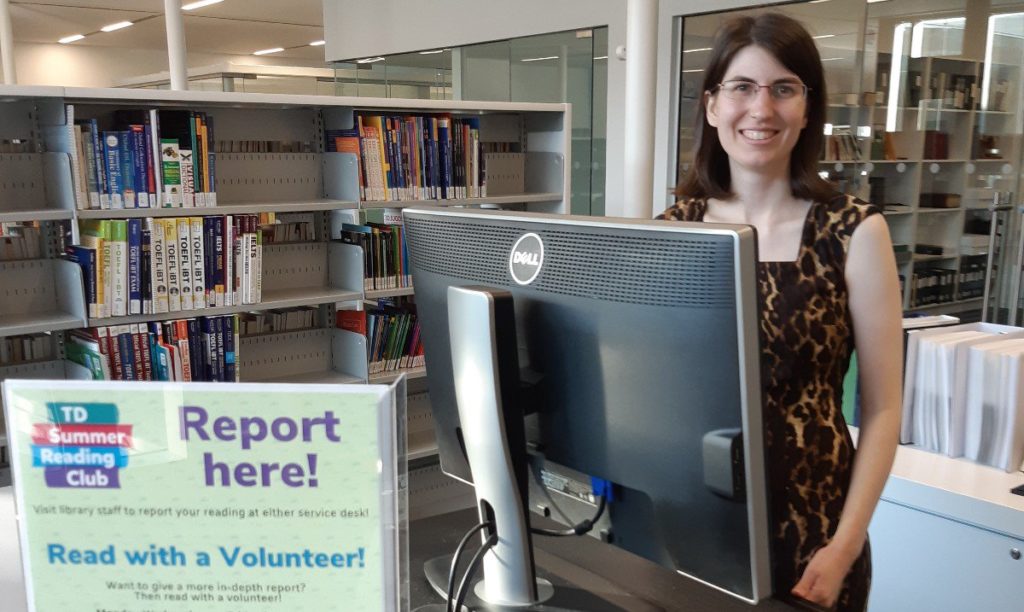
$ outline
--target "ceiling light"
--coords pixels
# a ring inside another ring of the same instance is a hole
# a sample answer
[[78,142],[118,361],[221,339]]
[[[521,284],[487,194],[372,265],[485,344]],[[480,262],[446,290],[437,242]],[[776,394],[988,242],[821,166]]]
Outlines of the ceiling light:
[[102,27],[101,30],[103,32],[110,32],[122,29],[133,25],[132,21],[123,21],[115,23]]
[[548,60],[559,59],[559,56],[544,56],[546,57],[525,58],[520,61],[524,62],[528,62],[541,61]]
[[439,49],[438,50],[424,51],[418,53],[421,55],[439,54],[444,52],[444,49]]
[[325,45],[325,40],[319,40],[309,43],[309,46],[321,46]]
[[361,59],[356,61],[357,64],[367,64],[382,61],[386,58],[382,57],[374,57],[372,58],[367,58]]
[[597,56],[592,59],[596,60],[607,60],[608,58],[608,56],[606,55],[604,56]]
[[837,36],[834,34],[825,34],[823,35],[813,36],[814,39],[822,39],[831,38]]
[[683,53],[688,53],[705,51],[709,51],[711,50],[710,46],[705,48],[697,48],[685,50],[684,49]]
[[829,58],[825,58],[821,59],[822,62],[829,61],[835,61],[845,59],[841,57],[831,57]]
[[200,1],[193,2],[183,6],[181,8],[186,11],[193,10],[214,4],[222,2],[224,0],[198,0]]
[[59,39],[57,43],[64,44],[68,44],[85,38],[84,34],[75,34]]
[[686,69],[688,70],[683,70],[680,72],[685,73],[695,73],[704,72],[704,69]]
[[281,47],[274,47],[276,48],[271,48],[260,50],[253,52],[253,55],[258,55],[256,56],[270,54],[280,52],[285,49]]

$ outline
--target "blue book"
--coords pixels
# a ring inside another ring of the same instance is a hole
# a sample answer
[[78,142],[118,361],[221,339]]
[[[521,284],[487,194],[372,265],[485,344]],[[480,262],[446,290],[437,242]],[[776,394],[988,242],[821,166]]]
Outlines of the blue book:
[[76,263],[81,267],[84,287],[87,303],[89,318],[98,318],[102,316],[98,302],[96,276],[97,255],[95,249],[78,245],[68,246],[68,256],[70,260]]
[[[129,332],[125,333],[121,333],[117,335],[117,342],[120,354],[120,360],[123,376],[123,380],[130,381],[138,380],[135,370],[135,354],[133,344],[132,334]],[[123,326],[126,330],[128,326]]]
[[213,361],[216,354],[215,329],[213,321],[213,317],[200,317],[202,332],[203,380],[208,381],[214,381],[213,370]]
[[128,267],[128,315],[142,314],[142,282],[143,278],[142,261],[142,220],[138,218],[127,219]]
[[169,351],[161,344],[162,338],[161,323],[157,322],[148,323],[149,331],[148,336],[152,358],[153,379],[159,381],[170,381],[169,358]]
[[137,208],[135,177],[133,154],[131,143],[131,130],[121,130],[118,137],[119,157],[121,173],[122,194],[123,194],[125,208]]
[[131,124],[129,134],[129,143],[132,155],[133,179],[136,195],[136,208],[149,208],[149,191],[146,168],[147,150],[144,126],[139,124]]
[[235,332],[236,322],[235,315],[228,315],[223,317],[224,333],[224,377],[227,382],[236,382],[237,361],[235,351]]
[[208,172],[209,184],[206,185],[207,191],[207,207],[216,206],[217,202],[216,197],[216,175],[215,152],[216,141],[214,134],[214,120],[212,116],[206,116],[204,120],[207,138]]
[[192,371],[194,381],[208,380],[203,377],[204,371],[204,358],[201,349],[203,344],[199,321],[195,318],[187,319],[187,326],[189,349],[190,364]]
[[213,334],[216,352],[213,356],[212,360],[213,366],[213,381],[225,381],[224,372],[224,356],[223,317],[214,317],[213,324],[214,333]]
[[99,130],[96,119],[92,118],[87,120],[91,137],[91,142],[87,144],[92,148],[93,157],[95,161],[93,170],[95,174],[94,179],[96,182],[100,200],[100,208],[105,209],[110,208],[110,200],[104,163],[105,157],[102,142],[102,136]]
[[121,150],[120,142],[122,133],[116,131],[103,132],[103,157],[105,161],[104,168],[107,189],[110,196],[111,208],[118,209],[125,209],[124,190],[122,175]]

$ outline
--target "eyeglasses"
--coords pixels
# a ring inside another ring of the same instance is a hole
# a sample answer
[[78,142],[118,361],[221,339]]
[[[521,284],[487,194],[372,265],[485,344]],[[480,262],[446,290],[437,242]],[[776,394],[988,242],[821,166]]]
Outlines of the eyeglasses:
[[728,98],[735,101],[748,102],[754,100],[761,88],[767,88],[773,100],[778,101],[791,101],[806,96],[810,89],[802,83],[790,82],[780,82],[768,85],[761,85],[750,81],[740,80],[730,80],[718,84],[715,89],[721,92]]

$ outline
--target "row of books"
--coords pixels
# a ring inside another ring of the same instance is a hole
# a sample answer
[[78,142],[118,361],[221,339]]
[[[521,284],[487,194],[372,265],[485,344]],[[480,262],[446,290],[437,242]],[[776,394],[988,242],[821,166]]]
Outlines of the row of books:
[[69,258],[81,265],[90,318],[188,311],[206,308],[259,303],[261,299],[262,246],[258,214],[220,216],[98,220],[79,221],[80,244],[68,248]]
[[911,307],[917,307],[952,302],[955,298],[954,285],[957,274],[956,270],[941,268],[923,268],[914,270],[911,278],[910,289],[911,293],[910,300]]
[[979,255],[963,256],[960,263],[960,269],[958,277],[958,299],[962,300],[983,297],[986,275],[987,255]]
[[309,153],[314,152],[313,143],[309,141],[242,140],[217,140],[214,144],[215,152],[220,153]]
[[822,159],[825,161],[860,161],[862,157],[859,144],[853,134],[848,131],[842,131],[838,128],[830,135],[826,136],[824,154]]
[[367,201],[395,201],[487,197],[484,148],[480,140],[480,121],[478,117],[453,117],[449,115],[390,115],[360,114],[356,117],[356,127],[351,130],[325,130],[325,151],[353,153],[358,157],[360,198]]
[[212,118],[203,112],[171,109],[121,109],[114,112],[112,124],[104,129],[95,118],[76,119],[74,104],[65,107],[66,126],[73,141],[71,160],[76,209],[105,209],[175,207],[216,207],[216,164],[211,145],[214,141]]
[[408,259],[408,252],[400,209],[374,209],[348,210],[337,211],[336,218],[341,221],[338,237],[343,242],[359,246],[363,250],[364,260],[364,290],[378,290],[411,287],[412,281]]
[[367,339],[369,373],[374,374],[408,368],[424,366],[423,348],[420,335],[420,326],[416,313],[414,304],[408,303],[403,305],[381,305],[365,310],[343,310],[336,312],[336,327],[364,335]]
[[0,366],[5,366],[54,359],[54,340],[48,333],[37,333],[24,335],[11,336],[0,338]]
[[36,142],[32,140],[22,139],[0,139],[0,154],[24,154],[36,152]]
[[238,324],[234,315],[211,317],[203,317],[137,324],[87,328],[69,332],[65,346],[67,358],[89,369],[95,380],[112,380],[237,382],[239,378],[236,349],[239,345]]
[[38,222],[28,221],[30,222],[6,222],[0,223],[0,261],[9,261],[40,258],[42,254],[41,227]]
[[922,448],[954,457],[962,457],[1010,472],[1020,470],[1024,456],[1024,328],[977,323],[911,332],[907,338],[907,357],[901,432],[901,442],[916,444]]
[[264,334],[313,328],[317,325],[319,309],[313,306],[300,306],[291,308],[271,309],[263,311],[242,313],[237,316],[240,336],[252,336]]

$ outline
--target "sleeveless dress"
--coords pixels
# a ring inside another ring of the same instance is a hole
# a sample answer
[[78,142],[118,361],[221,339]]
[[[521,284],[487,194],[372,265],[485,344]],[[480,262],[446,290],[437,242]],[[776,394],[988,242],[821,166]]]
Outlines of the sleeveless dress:
[[[762,262],[758,264],[763,405],[768,459],[768,484],[771,500],[772,554],[774,591],[779,596],[787,596],[800,578],[814,553],[834,537],[850,482],[854,449],[842,411],[842,384],[853,350],[852,324],[844,275],[845,260],[850,238],[860,222],[880,209],[843,195],[826,202],[813,202],[806,217],[798,256],[794,262]],[[870,551],[867,543],[845,579],[836,610],[865,610],[871,578]],[[702,221],[708,205],[704,199],[683,199],[657,218],[686,221]]]

